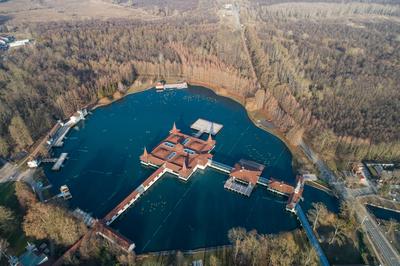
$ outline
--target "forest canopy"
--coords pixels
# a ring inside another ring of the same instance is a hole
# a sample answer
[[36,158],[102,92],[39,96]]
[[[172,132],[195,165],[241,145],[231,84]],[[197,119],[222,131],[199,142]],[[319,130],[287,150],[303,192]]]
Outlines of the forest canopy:
[[[224,88],[230,94],[248,103],[257,98],[256,109],[263,110],[284,134],[305,138],[319,153],[334,155],[340,153],[360,159],[400,160],[400,119],[400,29],[399,24],[400,6],[392,1],[369,1],[342,3],[331,1],[306,2],[294,1],[240,1],[240,26],[227,11],[221,16],[224,2],[202,1],[188,1],[183,7],[178,0],[165,5],[160,1],[140,1],[132,6],[130,1],[111,1],[116,4],[150,12],[151,7],[157,6],[166,14],[147,21],[124,18],[41,22],[24,24],[35,43],[19,49],[12,49],[3,54],[0,61],[0,156],[7,158],[30,147],[32,143],[44,135],[58,119],[65,119],[78,109],[106,97],[111,97],[118,90],[124,90],[137,80],[155,81],[162,78],[185,79]],[[8,35],[20,28],[5,26]]]

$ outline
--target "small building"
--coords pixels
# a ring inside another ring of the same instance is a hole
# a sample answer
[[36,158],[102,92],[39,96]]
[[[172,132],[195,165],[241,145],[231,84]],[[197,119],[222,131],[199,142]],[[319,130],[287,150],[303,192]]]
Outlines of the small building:
[[48,261],[48,257],[43,253],[38,250],[35,245],[28,242],[26,249],[26,250],[22,255],[17,258],[12,256],[9,262],[11,266],[32,266],[41,265]]
[[360,180],[360,182],[366,182],[366,179],[371,177],[366,166],[362,163],[354,163],[352,167],[352,171],[354,175],[358,177]]
[[6,42],[6,43],[10,43],[15,41],[15,37],[10,35],[6,36],[0,36],[0,40],[2,40]]
[[62,185],[60,188],[60,195],[66,200],[68,200],[72,198],[72,196],[69,189],[67,185]]
[[304,190],[304,178],[302,175],[298,175],[296,178],[296,186],[292,194],[290,194],[286,207],[286,210],[293,212],[295,212],[295,207],[297,204],[302,198],[302,194]]
[[252,161],[241,159],[238,164],[237,162],[234,167],[229,174],[230,178],[225,182],[224,188],[231,190],[244,195],[249,196],[260,178],[261,174],[265,167],[262,165]]
[[164,86],[165,82],[161,81],[160,81],[158,82],[157,82],[155,87],[157,91],[158,90],[164,90]]
[[25,39],[23,40],[19,40],[9,43],[9,47],[11,48],[16,47],[23,46],[30,43],[30,40],[29,39]]
[[247,185],[250,184],[254,186],[256,185],[261,174],[264,169],[264,166],[255,162],[242,159],[239,161],[240,162],[235,164],[234,168],[231,172],[229,176],[235,180],[235,181],[243,183]]
[[118,246],[120,248],[125,251],[129,253],[133,251],[135,247],[135,244],[127,238],[120,234],[116,231],[111,228],[100,223],[97,226],[96,230],[96,234],[102,237],[111,243]]
[[224,4],[224,9],[228,10],[232,10],[233,6],[232,4]]
[[79,110],[72,115],[69,120],[69,123],[74,124],[75,124],[84,119],[87,114],[87,110],[85,109],[81,109],[83,110]]
[[40,165],[41,161],[38,159],[33,159],[35,160],[31,160],[27,162],[27,164],[29,168],[36,168]]
[[270,178],[268,185],[268,189],[278,194],[288,196],[294,192],[294,187],[281,181],[275,180],[274,178]]

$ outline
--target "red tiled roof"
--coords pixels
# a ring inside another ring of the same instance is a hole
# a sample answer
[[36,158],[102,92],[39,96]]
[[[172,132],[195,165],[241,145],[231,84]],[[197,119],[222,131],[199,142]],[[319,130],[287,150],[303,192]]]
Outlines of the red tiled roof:
[[[140,158],[142,161],[151,163],[159,166],[168,161],[167,167],[179,174],[184,162],[186,162],[187,171],[183,171],[188,175],[192,172],[194,167],[198,164],[205,165],[212,156],[209,152],[215,145],[215,140],[210,139],[206,141],[184,134],[175,128],[176,129],[171,130],[171,134],[166,137],[159,145],[155,147],[149,155],[143,154]],[[175,151],[176,155],[168,159],[168,156]],[[165,144],[167,141],[175,145],[169,146]],[[193,151],[193,154],[184,150],[188,149]],[[189,140],[184,143],[187,138]]]
[[240,163],[236,163],[238,164],[235,164],[234,169],[231,171],[230,176],[236,178],[234,179],[239,179],[246,182],[250,183],[254,185],[256,184],[262,172],[258,170],[251,170],[246,168],[242,165]]
[[289,194],[293,193],[294,191],[294,187],[285,183],[284,182],[275,180],[271,178],[269,183],[269,187],[282,193]]
[[104,237],[108,240],[111,241],[116,244],[121,248],[128,252],[132,251],[134,243],[127,238],[120,234],[116,231],[107,226],[100,223],[99,223],[95,230],[99,234]]
[[[112,217],[127,204],[139,194],[137,191],[138,190],[135,190],[132,192],[122,201],[112,210],[105,216],[104,220],[107,221],[111,220]],[[144,187],[145,186],[148,186],[149,183],[157,177],[157,175],[161,173],[164,169],[161,167],[154,172],[142,183]]]
[[180,142],[182,141],[182,137],[180,133],[178,132],[179,133],[171,134],[164,140],[167,141],[168,141],[175,144]]

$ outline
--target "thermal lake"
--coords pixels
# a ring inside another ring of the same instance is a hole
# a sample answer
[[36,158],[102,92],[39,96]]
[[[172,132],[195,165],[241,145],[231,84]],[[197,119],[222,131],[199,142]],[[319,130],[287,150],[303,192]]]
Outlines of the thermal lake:
[[[45,165],[45,172],[53,186],[54,193],[58,193],[58,188],[62,185],[67,184],[73,197],[70,201],[71,208],[78,207],[90,213],[95,217],[102,218],[153,172],[154,168],[143,167],[138,160],[145,146],[149,151],[166,137],[174,122],[183,133],[192,134],[190,126],[199,117],[222,124],[223,128],[215,137],[217,143],[213,153],[216,161],[231,165],[243,158],[255,161],[266,166],[262,176],[275,178],[293,184],[295,180],[295,173],[292,167],[292,155],[283,142],[273,135],[262,130],[254,125],[241,105],[229,99],[217,95],[212,91],[205,88],[192,86],[188,89],[157,92],[153,89],[130,95],[119,101],[108,106],[97,109],[70,132],[63,147],[54,151],[55,155],[67,151],[69,158],[59,172],[50,171],[51,165]],[[167,173],[120,217],[111,226],[130,239],[136,244],[136,253],[176,249],[185,250],[229,244],[227,233],[230,228],[240,226],[250,230],[254,229],[261,233],[274,233],[294,230],[300,226],[295,215],[285,211],[286,198],[267,192],[264,187],[257,186],[249,198],[224,189],[224,185],[227,175],[212,169],[198,170],[186,183]],[[322,201],[331,211],[338,211],[337,200],[314,188],[306,186],[303,194],[305,201],[301,203],[306,212],[313,202]]]

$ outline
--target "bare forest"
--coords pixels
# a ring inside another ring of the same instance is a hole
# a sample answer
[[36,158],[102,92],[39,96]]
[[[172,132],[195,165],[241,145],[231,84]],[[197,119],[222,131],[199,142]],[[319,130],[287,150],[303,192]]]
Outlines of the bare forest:
[[7,51],[0,58],[0,156],[8,158],[31,147],[34,142],[44,135],[58,119],[65,119],[79,108],[92,104],[105,97],[112,97],[116,91],[124,93],[135,83],[154,82],[160,79],[188,81],[208,85],[221,93],[239,100],[252,112],[261,112],[294,142],[304,139],[327,159],[365,159],[400,160],[400,29],[399,24],[400,6],[392,1],[367,1],[343,3],[332,1],[307,2],[291,1],[238,1],[232,3],[239,8],[240,25],[228,22],[235,15],[230,11],[221,16],[224,2],[198,1],[133,1],[103,1],[117,6],[150,14],[151,19],[143,20],[132,17],[99,19],[45,21],[19,24],[7,21],[0,27],[5,34],[14,34],[24,29],[35,41],[33,45]]

